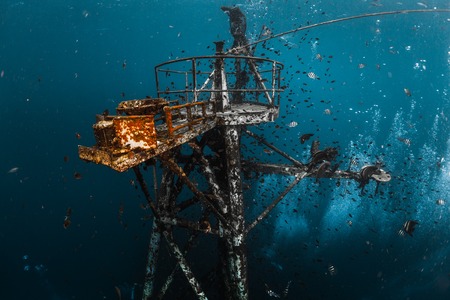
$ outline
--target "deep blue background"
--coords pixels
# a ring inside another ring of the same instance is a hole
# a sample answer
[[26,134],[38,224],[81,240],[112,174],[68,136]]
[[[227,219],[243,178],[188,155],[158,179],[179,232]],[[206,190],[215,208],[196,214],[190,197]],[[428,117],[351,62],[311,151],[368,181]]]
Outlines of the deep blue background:
[[[0,190],[1,299],[115,299],[114,287],[142,282],[150,222],[144,218],[148,212],[139,208],[144,199],[131,183],[132,173],[119,174],[105,167],[84,163],[77,158],[77,144],[94,145],[92,126],[95,115],[108,108],[111,112],[121,100],[155,96],[153,66],[177,57],[213,54],[212,41],[225,40],[231,45],[227,16],[220,9],[220,5],[238,4],[247,15],[248,35],[254,41],[265,23],[275,34],[303,25],[358,14],[401,9],[449,8],[448,1],[284,1],[118,1],[4,1],[0,2],[0,133],[1,137]],[[266,221],[249,235],[249,274],[250,294],[253,299],[266,297],[265,284],[279,292],[292,280],[288,298],[337,299],[446,299],[450,298],[450,176],[449,89],[450,13],[429,13],[376,17],[335,24],[289,35],[258,46],[256,53],[285,63],[285,83],[288,87],[283,95],[280,117],[274,124],[263,124],[251,129],[302,161],[307,161],[310,143],[299,145],[298,136],[311,131],[323,146],[339,145],[343,169],[352,155],[360,159],[357,169],[380,158],[394,179],[380,188],[381,193],[373,195],[374,185],[368,186],[366,195],[361,196],[354,183],[342,182],[338,188],[333,180],[321,180],[319,185],[308,179],[297,186]],[[245,195],[249,216],[255,215],[274,199],[292,177],[266,176],[264,183],[254,180]],[[400,237],[397,232],[409,218],[420,221],[413,237]],[[258,146],[255,155],[263,161],[280,161],[275,154],[268,155]],[[66,230],[62,225],[68,207],[72,208],[72,225]],[[311,80],[304,72],[314,72],[321,80]],[[398,137],[411,139],[410,147],[399,141]],[[123,207],[122,223],[118,221],[119,208]],[[74,171],[82,175],[81,181],[73,178]],[[444,199],[445,205],[436,205],[436,199]],[[404,94],[404,88],[411,90],[411,98]],[[299,123],[295,128],[287,126],[292,121]],[[334,266],[336,273],[329,273],[329,266]],[[332,115],[324,114],[324,109],[331,109]],[[7,173],[16,166],[17,172]]]

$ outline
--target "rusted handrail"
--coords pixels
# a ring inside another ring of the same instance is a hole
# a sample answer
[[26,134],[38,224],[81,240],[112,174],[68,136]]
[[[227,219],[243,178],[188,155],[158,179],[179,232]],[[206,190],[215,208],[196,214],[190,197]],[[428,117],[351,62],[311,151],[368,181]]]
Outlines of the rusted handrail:
[[[201,123],[205,123],[208,118],[214,117],[214,114],[207,114],[207,108],[206,110],[207,102],[197,102],[193,103],[188,103],[179,105],[171,106],[165,106],[164,109],[166,119],[167,130],[169,138],[174,136],[174,132],[180,129],[187,127],[192,130],[194,125]],[[182,115],[180,111],[183,109],[186,109],[186,122],[177,126],[173,126],[173,122],[172,111],[179,111],[177,115]],[[201,117],[195,118],[192,112],[192,108],[197,106],[201,106]]]

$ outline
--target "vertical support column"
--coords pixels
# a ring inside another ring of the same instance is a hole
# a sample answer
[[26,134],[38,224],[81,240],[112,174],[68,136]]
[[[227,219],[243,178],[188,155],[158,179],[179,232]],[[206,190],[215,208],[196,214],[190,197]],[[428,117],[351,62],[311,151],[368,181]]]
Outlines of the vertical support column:
[[248,299],[247,268],[247,261],[245,245],[245,228],[244,209],[241,178],[240,138],[241,130],[241,126],[226,126],[224,129],[224,137],[226,146],[227,166],[228,190],[228,205],[229,209],[227,217],[232,229],[226,237],[226,259],[228,275],[229,295],[231,299],[242,300]]
[[[159,195],[155,195],[156,198],[156,212],[153,217],[152,232],[150,237],[149,248],[147,258],[147,263],[145,272],[145,276],[143,292],[143,300],[151,299],[154,292],[154,281],[156,274],[156,269],[157,263],[161,240],[161,228],[159,225],[159,218],[162,216],[171,216],[171,207],[173,207],[170,202],[173,183],[173,174],[170,170],[165,170],[161,180],[161,188],[159,191]],[[153,172],[155,188],[155,194],[157,194],[158,190],[156,184],[156,175],[155,168],[153,168],[154,172]]]
[[[215,61],[215,65],[213,87],[214,91],[213,94],[213,98],[215,102],[215,107],[216,111],[223,112],[231,107],[230,106],[229,99],[228,95],[227,88],[226,76],[224,68],[224,61],[223,57],[217,57]],[[223,51],[224,41],[218,41],[220,42],[215,42],[216,46],[216,55],[224,55]]]
[[158,227],[154,217],[148,252],[147,259],[147,263],[145,273],[143,292],[143,300],[149,300],[153,296],[154,288],[154,282],[156,274],[156,265],[160,246],[161,236],[160,228]]

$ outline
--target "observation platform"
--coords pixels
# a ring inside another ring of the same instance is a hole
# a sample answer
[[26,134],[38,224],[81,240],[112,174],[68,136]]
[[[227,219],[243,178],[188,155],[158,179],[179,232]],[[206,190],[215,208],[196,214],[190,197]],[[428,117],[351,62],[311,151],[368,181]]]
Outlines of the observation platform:
[[[169,106],[168,102],[163,99],[148,99],[124,101],[119,104],[117,116],[109,116],[97,115],[97,121],[93,126],[96,142],[96,146],[90,147],[79,145],[79,157],[83,160],[105,165],[117,171],[122,172],[182,144],[204,133],[218,125],[231,125],[254,124],[272,121],[278,116],[278,109],[252,103],[243,103],[231,105],[230,110],[222,113],[216,113],[203,102],[189,104]],[[120,115],[124,110],[120,108],[127,107],[127,115]]]
[[[170,61],[155,67],[158,98],[151,98],[123,101],[116,108],[117,115],[97,115],[97,121],[93,126],[96,142],[95,146],[89,147],[78,145],[79,157],[83,160],[105,165],[117,171],[122,172],[189,141],[217,126],[250,125],[274,121],[279,115],[280,72],[283,66],[276,61],[246,56],[215,55],[217,56],[194,57]],[[228,85],[229,80],[236,82],[232,87]],[[184,86],[184,89],[177,89],[177,86]],[[203,67],[209,70],[202,71]]]

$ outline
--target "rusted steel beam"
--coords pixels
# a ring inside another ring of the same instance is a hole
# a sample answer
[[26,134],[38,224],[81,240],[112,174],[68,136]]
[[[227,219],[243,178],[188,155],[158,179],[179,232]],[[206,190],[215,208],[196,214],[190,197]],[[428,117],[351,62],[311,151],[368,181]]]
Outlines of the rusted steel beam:
[[[242,161],[243,169],[247,172],[251,172],[267,174],[278,174],[290,176],[297,176],[302,174],[307,171],[308,166],[304,165],[300,167],[294,165],[282,164],[260,163],[253,162],[249,161]],[[351,179],[359,181],[361,177],[359,172],[344,170],[338,170],[333,173],[329,172],[324,173],[321,177],[329,178],[344,179]],[[311,172],[306,174],[305,177],[317,177],[317,170],[313,169]]]
[[301,162],[292,157],[283,151],[274,146],[268,142],[262,137],[248,130],[244,130],[245,133],[250,136],[257,140],[258,142],[263,144],[287,159],[297,166],[300,167],[304,166]]
[[203,155],[201,146],[195,140],[191,142],[190,141],[189,145],[193,150],[195,155],[195,159],[201,163],[201,167],[204,174],[209,184],[211,191],[218,203],[218,209],[221,209],[221,213],[225,214],[227,213],[226,208],[227,208],[224,201],[223,197],[223,193],[217,181],[216,176],[211,167],[208,159]]
[[[171,274],[168,276],[166,280],[156,298],[157,299],[162,299],[169,288],[174,279],[175,274],[176,272],[180,267],[181,266],[177,263],[172,270]],[[184,250],[184,254],[185,256],[192,246],[194,241],[197,236],[198,238],[198,232],[194,232],[189,238]]]
[[158,224],[157,219],[159,216],[156,204],[151,198],[147,185],[140,171],[139,166],[133,168],[138,182],[144,194],[148,204],[151,209],[153,214],[153,218],[152,231],[150,237],[149,246],[147,256],[147,262],[145,272],[143,294],[143,300],[147,300],[151,298],[153,294],[154,286],[154,281],[156,274],[156,268],[158,255],[160,246],[161,236],[161,230]]
[[293,188],[307,175],[306,171],[301,174],[297,175],[294,181],[276,198],[259,216],[247,227],[245,231],[245,235],[247,235],[250,230],[252,229],[262,221],[272,210],[292,189]]
[[195,277],[188,264],[183,254],[175,242],[172,235],[168,230],[164,230],[163,233],[166,241],[170,249],[174,255],[177,261],[194,292],[200,300],[208,300],[198,281]]
[[217,209],[215,205],[209,198],[205,196],[205,194],[198,189],[192,181],[190,181],[186,174],[180,166],[177,165],[173,159],[162,154],[160,158],[163,165],[179,176],[179,178],[194,194],[197,197],[206,205],[223,224],[226,229],[233,231],[233,229],[230,225],[228,221],[221,212]]
[[216,229],[210,227],[212,226],[208,223],[210,222],[203,221],[199,222],[195,222],[188,220],[180,218],[174,217],[160,217],[160,222],[167,225],[176,226],[189,229],[193,231],[204,232],[202,233],[210,234],[219,235],[219,231]]
[[[133,168],[139,184],[153,212],[154,217],[147,258],[147,263],[145,273],[145,278],[143,294],[143,299],[146,300],[152,298],[154,286],[154,281],[161,238],[161,233],[163,226],[163,218],[169,219],[168,217],[173,209],[174,205],[171,202],[172,196],[171,198],[174,175],[170,170],[166,169],[164,171],[161,180],[161,189],[159,189],[159,194],[156,195],[156,202],[151,200],[149,191],[146,183],[138,166]],[[156,180],[156,172],[153,172],[155,194],[158,190]]]
[[157,212],[156,204],[152,199],[146,183],[140,170],[139,166],[136,166],[132,168],[136,176],[136,178],[146,199],[149,206],[154,216],[158,215],[158,210]]
[[165,106],[164,109],[166,120],[167,130],[169,138],[172,138],[173,136],[174,129],[173,128],[173,123],[171,110],[169,106]]
[[152,227],[152,231],[150,236],[150,240],[148,248],[146,269],[145,270],[144,282],[143,293],[143,300],[150,300],[153,295],[154,289],[154,282],[156,275],[156,269],[161,239],[161,231],[154,217]]

